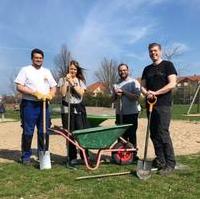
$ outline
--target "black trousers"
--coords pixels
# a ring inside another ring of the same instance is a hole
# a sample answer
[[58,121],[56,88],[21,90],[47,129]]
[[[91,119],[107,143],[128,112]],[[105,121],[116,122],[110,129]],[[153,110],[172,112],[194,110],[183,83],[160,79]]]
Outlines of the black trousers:
[[173,146],[172,141],[170,135],[169,129],[171,117],[171,107],[169,106],[158,106],[154,108],[152,113],[150,125],[150,136],[154,146],[155,154],[160,162],[166,165],[167,166],[174,168],[176,163],[175,158]]
[[[83,113],[76,114],[72,113],[70,115],[70,132],[72,132],[72,131],[81,129],[86,128],[86,115]],[[75,146],[71,143],[69,141],[69,158],[70,160],[78,158],[77,157],[77,151],[76,146]],[[68,129],[68,115],[67,113],[65,114],[66,113],[62,114],[61,113],[62,121],[63,128]],[[81,154],[80,154],[81,156],[83,155]]]
[[[135,148],[137,145],[137,140],[136,133],[138,126],[138,113],[135,114],[124,115],[123,114],[121,119],[120,120],[120,115],[118,114],[116,114],[116,124],[121,124],[122,121],[122,124],[133,124],[132,126],[127,129],[123,135],[123,138],[127,140],[131,143],[132,143]],[[119,121],[122,120],[121,122]]]

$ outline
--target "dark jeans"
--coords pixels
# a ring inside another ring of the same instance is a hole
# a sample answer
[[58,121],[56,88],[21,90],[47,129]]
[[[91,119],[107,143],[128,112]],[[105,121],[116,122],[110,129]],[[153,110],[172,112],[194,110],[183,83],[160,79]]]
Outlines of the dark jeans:
[[[86,122],[85,124],[86,118],[85,118],[86,116],[82,113],[76,114],[72,113],[70,116],[70,132],[72,132],[72,131],[81,129],[86,128]],[[77,157],[77,151],[76,146],[75,146],[71,143],[69,141],[69,158],[70,160],[78,158]],[[67,113],[65,114],[61,114],[62,120],[62,122],[63,128],[68,129],[68,115]],[[81,156],[82,158],[82,153],[80,154]]]
[[176,163],[175,160],[175,158],[173,146],[170,135],[169,129],[171,117],[171,107],[169,106],[158,106],[154,108],[151,116],[150,129],[150,136],[154,146],[155,153],[159,161],[163,164],[170,167],[174,168]]
[[132,126],[127,129],[123,135],[123,138],[127,140],[134,145],[135,148],[137,145],[137,140],[136,133],[138,126],[138,113],[135,114],[123,115],[122,116],[122,120],[120,123],[120,116],[118,113],[116,116],[116,124],[120,124],[122,121],[122,124],[133,124]]

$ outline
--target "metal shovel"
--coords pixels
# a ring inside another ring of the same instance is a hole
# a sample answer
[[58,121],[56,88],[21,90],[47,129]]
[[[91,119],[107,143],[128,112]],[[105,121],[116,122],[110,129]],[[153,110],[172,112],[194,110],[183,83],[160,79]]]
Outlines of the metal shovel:
[[151,161],[147,161],[147,155],[148,145],[150,133],[150,127],[151,115],[153,108],[153,107],[157,101],[157,99],[155,96],[152,102],[148,100],[147,101],[148,105],[149,103],[149,114],[147,127],[145,143],[144,154],[144,159],[142,160],[138,160],[137,166],[136,173],[139,178],[139,179],[144,180],[145,180],[151,177],[151,171],[152,163]]
[[43,100],[43,150],[39,152],[39,158],[40,166],[40,170],[47,169],[51,169],[51,163],[50,156],[50,152],[46,150],[47,143],[46,136],[47,135],[46,128],[46,100],[47,99]]

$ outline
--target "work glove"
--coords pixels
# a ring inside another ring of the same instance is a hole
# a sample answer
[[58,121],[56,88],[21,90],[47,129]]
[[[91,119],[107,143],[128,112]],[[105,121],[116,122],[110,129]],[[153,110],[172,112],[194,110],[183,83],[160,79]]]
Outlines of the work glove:
[[53,98],[53,95],[50,93],[46,94],[48,95],[44,95],[42,99],[45,100],[49,100],[50,102]]
[[41,93],[37,91],[36,90],[33,94],[33,96],[37,98],[39,100],[43,100],[44,95]]

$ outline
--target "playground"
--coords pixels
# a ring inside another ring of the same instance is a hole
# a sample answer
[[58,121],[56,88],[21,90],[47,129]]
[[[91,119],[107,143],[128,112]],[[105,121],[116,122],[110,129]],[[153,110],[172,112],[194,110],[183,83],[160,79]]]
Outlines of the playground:
[[[172,120],[170,129],[176,155],[183,155],[194,154],[200,152],[200,136],[199,138],[200,126],[199,121],[177,120]],[[0,144],[0,161],[1,163],[5,162],[9,162],[18,161],[20,158],[21,131],[22,132],[19,121],[9,121],[7,118],[8,122],[1,123],[0,128],[1,135]],[[55,135],[50,136],[50,151],[52,155],[52,159],[54,162],[61,163],[65,161],[66,155],[66,141],[61,136]],[[146,130],[147,122],[146,118],[139,118],[139,125],[137,133],[138,139],[137,137],[138,143],[138,155],[142,158]],[[113,115],[114,114],[114,110],[110,108],[87,107],[88,114],[95,114],[97,113]],[[115,119],[110,119],[105,121],[100,125],[105,126],[110,126],[114,125]],[[151,141],[148,152],[148,158],[154,158],[154,153]],[[52,124],[55,125],[61,126],[61,119],[52,119]],[[35,131],[32,146],[33,149],[37,149],[36,140],[37,135]],[[36,150],[33,150],[33,155],[36,155]]]

